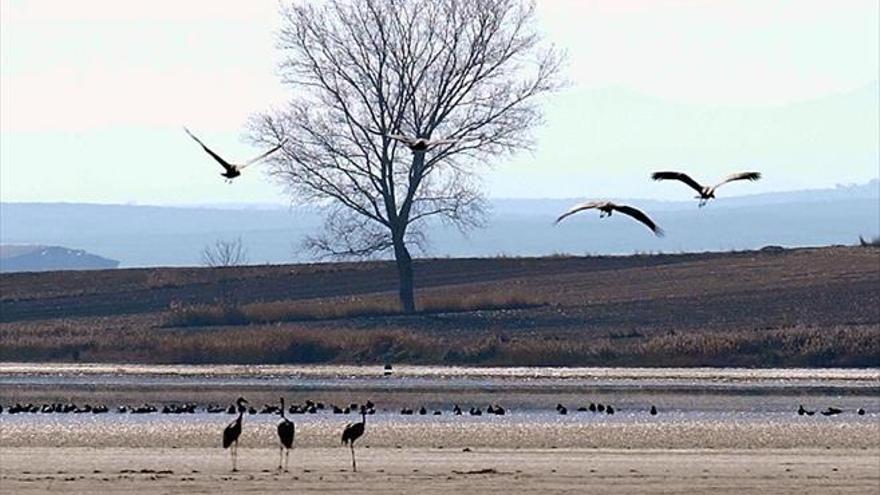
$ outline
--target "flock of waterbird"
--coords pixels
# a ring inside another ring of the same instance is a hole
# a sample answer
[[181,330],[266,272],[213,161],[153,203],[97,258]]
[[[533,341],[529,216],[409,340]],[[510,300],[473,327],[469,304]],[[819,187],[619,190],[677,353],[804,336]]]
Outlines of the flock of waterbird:
[[[715,193],[720,186],[731,182],[744,180],[755,181],[761,178],[761,173],[752,171],[733,173],[714,185],[702,185],[687,174],[675,171],[657,171],[650,176],[654,181],[676,180],[686,184],[699,194],[694,198],[699,199],[699,207],[705,206],[708,201],[716,198]],[[619,204],[609,201],[588,201],[575,205],[556,219],[555,224],[572,215],[586,210],[595,209],[600,212],[600,218],[610,217],[615,211],[628,216],[645,225],[657,236],[663,236],[664,232],[646,213],[632,206]],[[193,139],[225,169],[221,175],[229,181],[241,175],[241,170],[250,165],[256,163],[282,148],[287,141],[282,140],[279,144],[268,151],[242,164],[234,164],[229,162],[210,149],[197,137],[184,127],[187,134]],[[397,134],[386,134],[387,139],[399,141],[405,145],[414,153],[425,153],[438,146],[451,145],[457,143],[459,139],[430,139],[422,137],[413,137]]]
[[[238,445],[243,429],[244,415],[267,414],[280,416],[276,429],[279,446],[278,470],[288,472],[290,452],[294,445],[296,430],[295,424],[286,414],[315,414],[322,411],[345,415],[356,413],[361,416],[361,421],[347,423],[341,433],[341,443],[350,448],[352,471],[357,472],[355,442],[365,434],[367,416],[376,414],[376,406],[370,399],[362,404],[354,403],[343,406],[308,400],[301,404],[292,404],[286,408],[284,397],[279,398],[280,405],[265,404],[259,409],[253,406],[242,396],[233,403],[225,407],[218,404],[209,404],[202,409],[207,413],[238,414],[222,431],[222,447],[230,452],[232,471],[238,471]],[[111,412],[107,405],[59,403],[37,405],[16,403],[7,407],[0,406],[0,414],[41,413],[70,413],[74,414],[89,413],[98,414]],[[138,406],[122,405],[115,409],[116,413],[141,414],[159,413],[166,414],[196,414],[199,407],[193,403],[167,404],[160,408],[149,403]],[[484,408],[476,407],[465,409],[454,403],[449,411],[453,416],[505,416],[509,411],[498,404],[490,404]],[[613,415],[619,410],[612,405],[591,401],[588,405],[583,405],[570,409],[579,413]],[[416,409],[405,407],[399,410],[400,415],[440,416],[445,413],[441,410],[422,407]],[[846,413],[842,408],[830,406],[818,413],[823,416],[834,416]],[[796,411],[799,416],[814,416],[818,411],[807,409],[801,404]],[[559,402],[555,407],[556,414],[569,415],[569,408]],[[658,408],[652,404],[647,412],[651,417],[659,414]],[[867,413],[862,407],[854,411],[860,417]],[[627,411],[638,415],[640,411]]]

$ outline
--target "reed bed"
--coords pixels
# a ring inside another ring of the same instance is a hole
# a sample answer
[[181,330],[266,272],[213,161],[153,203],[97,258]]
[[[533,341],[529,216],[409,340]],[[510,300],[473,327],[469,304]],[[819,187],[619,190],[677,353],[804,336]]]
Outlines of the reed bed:
[[[371,328],[339,328],[326,321],[305,325],[280,324],[190,328],[104,327],[100,330],[80,322],[63,323],[51,328],[24,325],[12,330],[7,326],[0,327],[0,361],[71,361],[188,364],[275,364],[350,363],[369,364],[394,363],[504,366],[643,366],[660,367],[683,366],[794,367],[871,367],[880,362],[880,341],[876,327],[872,325],[825,327],[798,326],[774,329],[697,332],[648,332],[625,338],[612,334],[595,335],[590,333],[540,337],[487,330],[453,336],[409,328],[403,323],[395,325],[392,318],[387,326]],[[431,318],[426,315],[407,318]]]
[[[170,327],[220,326],[299,321],[326,320],[365,317],[392,316],[404,314],[394,293],[364,296],[253,303],[240,305],[221,300],[213,304],[190,304],[172,303],[169,308],[166,325]],[[530,308],[545,305],[546,301],[524,292],[488,291],[465,294],[455,294],[435,292],[420,294],[417,301],[417,314],[429,314]]]

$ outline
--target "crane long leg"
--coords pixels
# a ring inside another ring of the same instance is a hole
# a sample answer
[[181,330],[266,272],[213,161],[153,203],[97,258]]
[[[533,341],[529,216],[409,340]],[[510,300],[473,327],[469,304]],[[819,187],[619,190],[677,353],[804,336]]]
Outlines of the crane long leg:
[[289,459],[290,449],[286,449],[285,452],[284,472],[289,472]]
[[230,451],[232,460],[233,468],[232,466],[232,471],[235,472],[237,471],[237,441],[238,440],[234,441]]
[[284,447],[280,445],[279,450],[279,461],[278,468],[277,468],[279,471],[282,470],[282,464],[284,453]]
[[353,472],[357,472],[356,464],[354,447],[352,442],[350,447],[351,447],[352,462]]

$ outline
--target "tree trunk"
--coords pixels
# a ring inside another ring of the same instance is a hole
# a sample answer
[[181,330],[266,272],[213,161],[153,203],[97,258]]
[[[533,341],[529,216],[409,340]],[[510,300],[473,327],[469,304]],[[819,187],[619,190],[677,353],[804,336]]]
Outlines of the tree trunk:
[[399,278],[399,297],[402,308],[405,313],[410,314],[415,312],[414,289],[412,263],[412,259],[402,238],[395,237],[393,241],[394,247],[395,259],[397,266]]

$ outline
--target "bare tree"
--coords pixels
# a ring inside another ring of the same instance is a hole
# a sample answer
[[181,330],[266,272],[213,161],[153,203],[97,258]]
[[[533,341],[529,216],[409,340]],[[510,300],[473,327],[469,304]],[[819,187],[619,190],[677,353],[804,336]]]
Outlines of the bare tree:
[[212,267],[227,267],[244,265],[248,263],[248,257],[246,248],[245,248],[240,237],[233,240],[217,240],[212,244],[205,247],[201,254],[202,262],[205,266]]
[[[542,121],[537,97],[558,88],[562,55],[551,46],[545,46],[535,29],[534,3],[516,0],[331,0],[320,4],[301,3],[284,7],[279,46],[283,53],[282,78],[295,92],[287,108],[252,118],[250,135],[254,143],[275,144],[286,138],[288,144],[271,158],[273,176],[286,186],[296,202],[323,204],[326,210],[324,233],[306,240],[308,247],[320,253],[344,257],[367,257],[392,251],[398,266],[400,303],[406,312],[415,311],[410,244],[423,249],[425,221],[434,217],[465,230],[482,224],[485,204],[473,170],[504,153],[532,146],[529,131]],[[414,151],[392,135],[443,141],[427,150]]]

